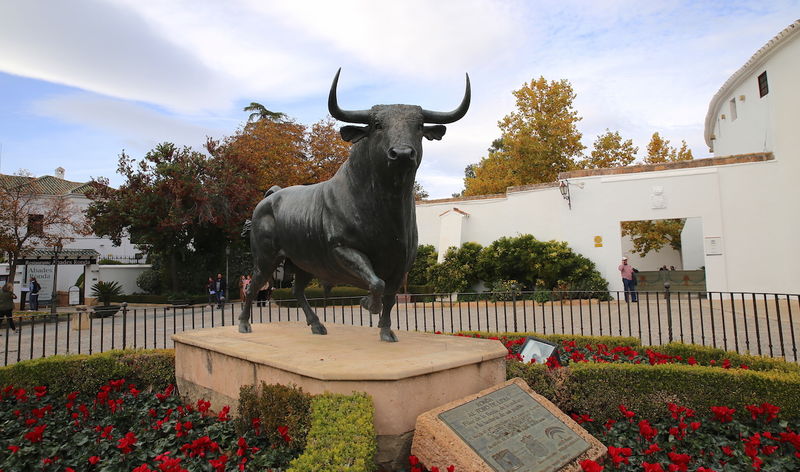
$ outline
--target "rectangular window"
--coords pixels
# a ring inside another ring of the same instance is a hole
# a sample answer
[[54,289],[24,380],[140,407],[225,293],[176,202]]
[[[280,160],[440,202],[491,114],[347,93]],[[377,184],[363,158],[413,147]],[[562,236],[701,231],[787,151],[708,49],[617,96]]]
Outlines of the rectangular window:
[[729,101],[730,109],[731,121],[733,121],[737,119],[737,115],[736,102],[735,98],[733,98]]
[[29,214],[28,217],[27,232],[30,234],[43,234],[43,215],[39,214]]
[[760,97],[763,97],[769,93],[768,83],[767,76],[767,72],[765,71],[758,76],[758,81],[759,93]]

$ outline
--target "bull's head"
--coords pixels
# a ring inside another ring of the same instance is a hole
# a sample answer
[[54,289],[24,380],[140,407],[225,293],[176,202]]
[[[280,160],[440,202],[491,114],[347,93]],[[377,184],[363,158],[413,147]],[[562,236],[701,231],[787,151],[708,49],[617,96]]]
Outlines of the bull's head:
[[441,112],[425,110],[418,106],[406,105],[377,105],[368,110],[343,110],[338,106],[336,90],[341,69],[338,70],[333,82],[329,96],[329,113],[338,120],[350,123],[360,123],[368,126],[343,126],[340,131],[342,138],[346,141],[354,143],[365,138],[369,138],[370,155],[385,155],[389,161],[408,161],[413,163],[415,168],[419,166],[422,155],[422,137],[432,140],[442,138],[446,130],[445,124],[455,122],[465,115],[470,105],[471,93],[469,75],[466,76],[466,88],[464,97],[458,108],[449,112]]

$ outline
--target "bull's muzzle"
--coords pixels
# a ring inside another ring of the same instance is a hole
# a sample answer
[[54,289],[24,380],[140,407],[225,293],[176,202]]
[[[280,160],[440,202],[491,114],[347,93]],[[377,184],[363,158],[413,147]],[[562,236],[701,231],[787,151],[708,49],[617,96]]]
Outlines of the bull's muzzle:
[[408,159],[414,159],[416,156],[416,152],[414,148],[410,146],[406,145],[401,145],[397,146],[394,146],[388,149],[387,153],[387,157],[391,160],[395,160],[399,159],[403,160]]

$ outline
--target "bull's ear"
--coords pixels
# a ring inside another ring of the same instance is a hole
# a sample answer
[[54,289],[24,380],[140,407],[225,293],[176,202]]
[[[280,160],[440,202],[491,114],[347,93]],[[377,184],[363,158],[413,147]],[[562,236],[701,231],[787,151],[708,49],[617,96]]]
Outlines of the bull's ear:
[[424,126],[424,137],[430,140],[441,140],[444,135],[446,131],[446,127],[443,125],[434,125],[432,126]]
[[366,126],[362,127],[358,126],[351,126],[343,126],[340,130],[340,134],[343,140],[347,142],[355,143],[368,135],[369,128]]

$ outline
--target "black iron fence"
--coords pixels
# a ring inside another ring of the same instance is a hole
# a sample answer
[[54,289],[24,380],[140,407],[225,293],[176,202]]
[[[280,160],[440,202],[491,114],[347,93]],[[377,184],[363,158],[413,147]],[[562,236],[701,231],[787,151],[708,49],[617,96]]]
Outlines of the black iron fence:
[[[624,292],[501,292],[399,295],[392,313],[392,329],[434,332],[478,331],[501,332],[535,332],[546,334],[629,336],[639,338],[646,345],[657,345],[675,341],[710,346],[738,352],[784,358],[798,362],[797,346],[800,329],[800,294],[733,292],[667,292],[639,292],[637,300],[626,301]],[[124,348],[172,348],[171,334],[183,331],[236,324],[241,303],[227,303],[221,309],[213,305],[142,307],[123,306],[116,314],[81,312],[60,313],[56,315],[26,314],[16,317],[17,331],[12,331],[8,325],[0,329],[3,365],[56,354],[75,353],[93,353]],[[361,308],[357,297],[310,300],[322,322],[377,327],[378,317]],[[274,300],[253,306],[252,319],[255,324],[282,321],[305,321],[305,316],[295,300]]]

